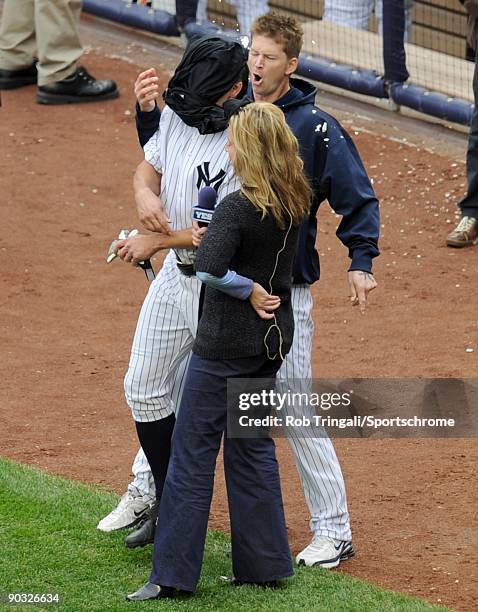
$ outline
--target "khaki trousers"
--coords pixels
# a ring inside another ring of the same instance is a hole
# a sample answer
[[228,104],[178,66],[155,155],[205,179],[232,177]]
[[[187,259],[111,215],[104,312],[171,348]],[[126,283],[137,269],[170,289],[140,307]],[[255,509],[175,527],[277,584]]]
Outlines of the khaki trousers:
[[76,70],[76,62],[83,52],[79,37],[79,23],[81,11],[81,0],[4,0],[0,30],[0,69],[17,70],[30,66],[34,57],[38,57],[38,82],[40,86],[59,81],[71,75]]

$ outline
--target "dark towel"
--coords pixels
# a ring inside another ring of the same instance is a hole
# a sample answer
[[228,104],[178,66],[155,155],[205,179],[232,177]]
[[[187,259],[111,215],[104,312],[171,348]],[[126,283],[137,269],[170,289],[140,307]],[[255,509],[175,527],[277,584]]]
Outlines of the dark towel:
[[231,112],[236,108],[237,104],[227,104],[223,107],[216,106],[216,102],[231,89],[233,85],[241,79],[241,74],[246,64],[245,50],[239,43],[223,39],[216,36],[201,37],[189,45],[171,80],[168,88],[164,94],[164,100],[173,111],[188,125],[197,128],[201,134],[215,133],[222,131],[227,128]]

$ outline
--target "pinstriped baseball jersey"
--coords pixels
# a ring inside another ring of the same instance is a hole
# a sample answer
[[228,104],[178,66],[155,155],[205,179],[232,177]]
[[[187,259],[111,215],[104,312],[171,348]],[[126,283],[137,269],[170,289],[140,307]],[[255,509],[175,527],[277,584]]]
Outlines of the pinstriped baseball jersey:
[[[129,365],[124,382],[126,400],[131,409],[135,420],[141,422],[157,421],[166,417],[177,408],[175,394],[176,383],[181,363],[190,351],[196,334],[200,283],[196,277],[184,277],[178,270],[174,253],[170,252],[164,260],[162,268],[151,285],[140,312],[132,347]],[[150,139],[145,147],[145,158],[161,175],[161,196],[174,230],[189,228],[192,223],[192,206],[198,202],[198,192],[202,187],[211,186],[218,191],[218,203],[229,193],[237,190],[240,184],[233,172],[233,168],[228,155],[224,148],[227,140],[227,131],[201,135],[197,129],[186,125],[170,108],[166,107],[162,114],[158,130]],[[176,249],[177,254],[183,263],[193,263],[194,249]]]
[[[184,123],[179,116],[167,106],[162,113],[158,130],[144,147],[145,159],[162,175],[161,188],[161,197],[171,221],[172,229],[177,230],[190,227],[192,223],[191,219],[192,207],[197,203],[199,190],[203,187],[211,186],[218,192],[218,203],[229,193],[239,189],[240,183],[234,175],[232,165],[224,148],[227,140],[226,131],[213,134],[201,135],[197,129]],[[176,252],[183,263],[192,263],[194,259],[194,251],[190,249],[176,249]]]

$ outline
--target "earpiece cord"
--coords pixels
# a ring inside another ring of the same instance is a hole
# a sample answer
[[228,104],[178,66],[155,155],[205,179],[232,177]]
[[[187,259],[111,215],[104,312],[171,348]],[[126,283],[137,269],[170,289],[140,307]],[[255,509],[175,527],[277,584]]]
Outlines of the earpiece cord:
[[[282,333],[278,325],[275,313],[273,314],[273,323],[269,327],[266,333],[263,341],[266,348],[268,360],[274,360],[278,357],[276,352],[272,357],[267,343],[267,339],[270,333],[273,329],[277,329],[279,336],[279,354],[282,361],[284,361],[284,356],[282,352],[283,340]],[[274,268],[269,281],[269,286],[270,290],[268,294],[272,295],[272,281],[277,269],[280,254],[285,250],[288,237],[292,227],[292,216],[289,210],[287,208],[286,210],[290,218],[290,222],[281,249],[277,253]]]

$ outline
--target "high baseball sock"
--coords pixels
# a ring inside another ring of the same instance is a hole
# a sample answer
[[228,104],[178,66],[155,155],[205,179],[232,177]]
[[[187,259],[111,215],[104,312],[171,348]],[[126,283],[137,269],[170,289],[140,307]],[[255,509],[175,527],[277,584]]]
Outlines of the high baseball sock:
[[175,416],[172,414],[167,417],[158,421],[146,422],[135,422],[137,432],[140,443],[147,458],[154,478],[156,490],[156,498],[159,503],[165,480],[169,462],[171,446],[171,439],[175,423]]

